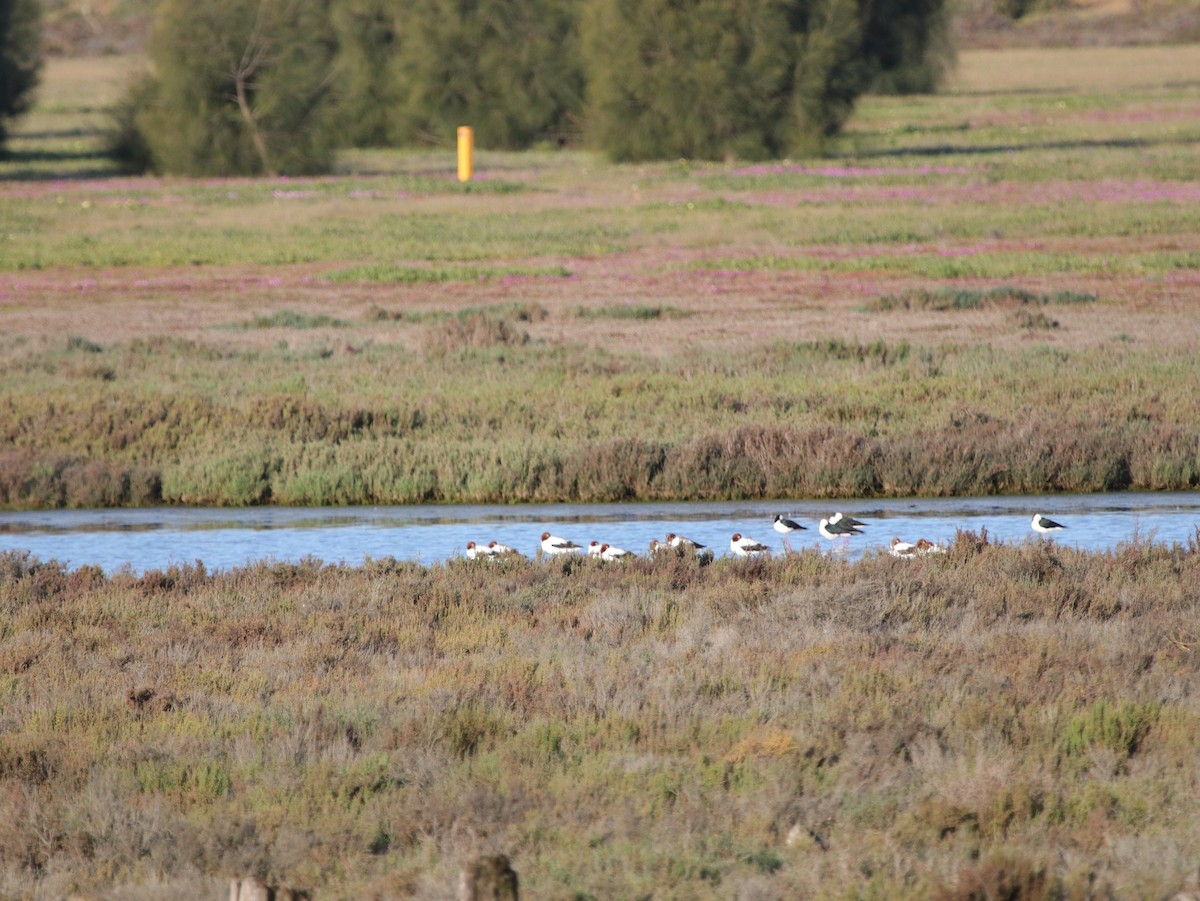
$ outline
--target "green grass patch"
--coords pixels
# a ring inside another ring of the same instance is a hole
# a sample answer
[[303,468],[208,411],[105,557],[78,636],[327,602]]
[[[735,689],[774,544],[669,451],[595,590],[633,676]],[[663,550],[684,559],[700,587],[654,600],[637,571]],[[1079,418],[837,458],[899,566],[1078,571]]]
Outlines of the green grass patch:
[[658,320],[686,318],[692,314],[680,308],[668,305],[654,305],[631,304],[627,305],[611,305],[600,307],[578,307],[575,314],[578,318],[586,320],[608,319]]
[[333,282],[363,282],[405,284],[485,281],[503,279],[544,278],[566,278],[571,276],[570,270],[562,266],[540,267],[488,267],[466,266],[422,267],[408,267],[385,264],[365,264],[336,271],[325,276],[326,280]]
[[325,328],[344,328],[349,326],[348,322],[332,317],[327,314],[311,314],[290,310],[280,310],[270,314],[256,316],[248,322],[228,324],[225,328],[235,330],[268,329],[282,328],[299,330]]
[[872,312],[899,310],[924,311],[973,310],[998,306],[1023,305],[1030,306],[1094,304],[1098,299],[1094,294],[1070,291],[1061,291],[1049,293],[1037,292],[1011,285],[1000,285],[991,288],[969,289],[945,286],[938,288],[910,288],[900,293],[880,296],[866,305],[865,309]]

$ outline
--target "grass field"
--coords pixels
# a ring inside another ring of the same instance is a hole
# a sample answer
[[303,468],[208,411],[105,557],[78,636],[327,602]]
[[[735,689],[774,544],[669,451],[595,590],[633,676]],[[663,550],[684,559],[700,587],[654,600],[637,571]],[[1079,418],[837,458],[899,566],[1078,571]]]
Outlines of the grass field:
[[[39,108],[20,125],[0,166],[0,504],[13,508],[167,503],[222,504],[957,494],[1200,487],[1200,202],[1200,47],[966,53],[952,91],[936,98],[867,98],[831,157],[763,165],[670,163],[616,168],[581,151],[478,155],[479,180],[458,185],[452,151],[346,153],[334,177],[267,181],[128,178],[101,153],[104,116],[134,64],[120,58],[52,62]],[[253,874],[327,898],[453,898],[459,868],[474,853],[510,854],[527,899],[1159,899],[1199,889],[1200,535],[1181,548],[1136,539],[1102,555],[961,533],[947,555],[908,562],[876,554],[852,565],[811,552],[765,561],[666,559],[606,567],[581,561],[424,566],[383,559],[357,567],[264,564],[213,574],[199,561],[136,577],[0,554],[0,898],[225,899],[230,877]]]
[[1200,484],[1200,404],[1193,389],[1200,321],[1191,311],[1200,267],[1199,51],[1190,47],[965,53],[952,90],[940,97],[866,99],[832,157],[761,165],[672,163],[614,168],[582,151],[479,155],[477,181],[457,184],[452,149],[346,153],[336,177],[272,181],[123,178],[110,171],[98,129],[136,62],[115,58],[53,62],[41,103],[12,140],[13,156],[0,165],[0,503],[11,508],[161,503],[373,503],[934,494],[1191,488]]

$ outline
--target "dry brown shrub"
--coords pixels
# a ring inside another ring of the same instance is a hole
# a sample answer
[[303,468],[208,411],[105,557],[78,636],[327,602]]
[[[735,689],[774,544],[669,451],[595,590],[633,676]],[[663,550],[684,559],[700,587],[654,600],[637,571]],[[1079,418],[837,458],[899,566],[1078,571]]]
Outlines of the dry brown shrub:
[[1042,901],[1061,897],[1061,888],[1049,874],[1046,865],[1023,856],[994,854],[961,870],[952,885],[938,888],[933,894],[934,901]]
[[473,312],[465,315],[444,320],[427,326],[422,337],[421,346],[425,353],[432,356],[444,356],[456,354],[468,349],[485,349],[497,347],[517,347],[527,344],[530,339],[529,332],[514,325],[507,319],[483,312]]

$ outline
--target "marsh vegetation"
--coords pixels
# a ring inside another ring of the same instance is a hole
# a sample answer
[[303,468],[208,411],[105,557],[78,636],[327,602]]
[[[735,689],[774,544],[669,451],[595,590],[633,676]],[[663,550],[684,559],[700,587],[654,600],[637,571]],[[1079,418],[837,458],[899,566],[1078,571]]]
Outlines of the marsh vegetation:
[[382,559],[354,569],[309,561],[208,573],[201,563],[115,577],[0,554],[0,585],[6,612],[0,655],[0,890],[5,896],[218,897],[227,876],[246,873],[317,890],[318,897],[451,897],[458,867],[474,853],[509,853],[530,898],[1163,897],[1195,877],[1196,769],[1200,544],[1171,548],[1135,542],[1098,555],[1032,541],[1004,547],[964,532],[944,556],[914,561],[876,554],[853,565],[810,551],[777,560],[701,560],[690,555],[612,564],[576,558],[543,562],[461,561],[429,568]]

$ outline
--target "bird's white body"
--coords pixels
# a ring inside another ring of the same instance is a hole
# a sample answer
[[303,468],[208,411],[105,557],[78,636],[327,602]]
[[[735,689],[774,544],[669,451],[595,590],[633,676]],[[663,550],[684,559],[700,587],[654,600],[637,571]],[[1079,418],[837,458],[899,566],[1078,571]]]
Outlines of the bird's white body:
[[477,559],[492,556],[491,550],[487,547],[478,545],[473,541],[469,541],[466,546],[465,556],[469,559]]
[[613,561],[624,557],[631,556],[631,552],[620,548],[611,546],[607,544],[602,544],[599,555],[602,560],[607,561]]
[[889,550],[892,556],[903,558],[909,558],[917,556],[918,552],[918,545],[914,543],[902,541],[898,537],[894,537],[891,543]]
[[603,545],[598,540],[592,540],[587,547],[587,554],[590,556],[597,557],[601,555]]

